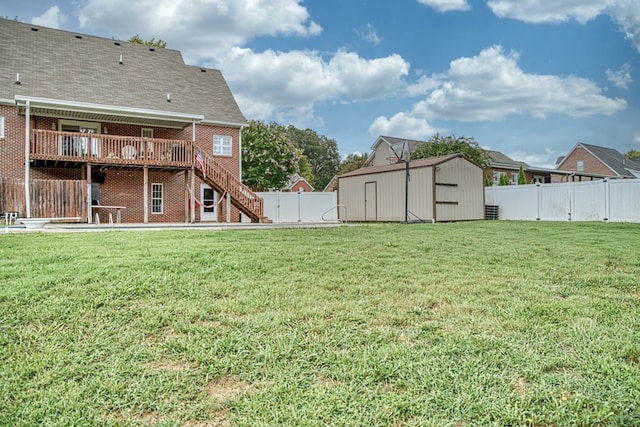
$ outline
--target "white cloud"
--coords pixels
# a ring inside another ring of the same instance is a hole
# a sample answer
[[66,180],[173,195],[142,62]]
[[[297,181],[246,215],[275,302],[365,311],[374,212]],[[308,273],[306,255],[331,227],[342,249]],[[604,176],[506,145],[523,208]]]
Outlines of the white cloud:
[[575,117],[580,117],[595,114],[612,114],[626,108],[627,104],[625,100],[608,98],[602,95],[602,90],[592,81],[574,76],[562,77],[550,75],[527,74],[517,65],[518,57],[516,53],[504,54],[500,46],[494,46],[480,52],[477,56],[469,58],[460,58],[451,62],[447,79],[423,101],[414,106],[414,114],[431,119],[437,118],[470,121],[502,120],[510,115],[524,114],[539,118],[543,118],[552,113],[560,113]]
[[225,50],[233,46],[242,45],[255,37],[283,35],[308,37],[320,34],[322,30],[320,26],[311,20],[308,10],[300,4],[301,0],[102,0],[88,0],[79,13],[80,26],[84,28],[99,26],[113,32],[116,37],[126,40],[137,33],[144,39],[155,39],[171,40],[170,48],[180,49],[188,60],[214,56],[214,52]]
[[355,30],[357,35],[363,40],[371,43],[376,46],[380,44],[382,41],[378,35],[376,29],[371,24],[367,24],[367,29],[364,31]]
[[627,63],[625,63],[620,70],[616,71],[609,69],[606,70],[606,75],[607,79],[611,82],[617,87],[623,89],[628,89],[629,84],[633,82],[631,76],[630,65]]
[[417,117],[405,112],[401,112],[394,115],[391,119],[381,116],[375,119],[369,129],[370,135],[400,135],[404,137],[412,139],[425,140],[439,131],[430,125],[426,119]]
[[[573,76],[563,77],[550,75],[528,74],[518,67],[518,55],[514,53],[505,54],[500,46],[493,46],[482,51],[475,57],[464,57],[451,61],[449,70],[436,88],[423,100],[415,104],[411,111],[398,113],[390,119],[386,117],[378,117],[371,126],[370,132],[382,134],[387,133],[404,135],[413,137],[421,133],[427,133],[435,120],[478,121],[500,121],[512,115],[528,115],[538,118],[544,118],[551,114],[562,114],[574,117],[602,114],[609,115],[625,109],[627,105],[626,100],[608,98],[602,95],[602,89],[590,80]],[[407,135],[405,128],[415,134]]]
[[555,0],[551,1],[529,0],[491,0],[487,2],[488,7],[499,17],[517,19],[525,22],[538,23],[553,23],[562,22],[574,19],[581,23],[585,23],[603,13],[606,8],[614,4],[616,0]]
[[35,25],[43,26],[53,28],[59,28],[66,21],[66,17],[62,14],[58,6],[55,5],[50,8],[41,16],[32,18],[31,23]]
[[635,134],[634,132],[633,142],[636,144],[640,145],[640,132],[636,132]]
[[637,0],[559,0],[551,1],[529,0],[488,0],[487,5],[498,17],[515,19],[531,23],[559,23],[574,19],[583,24],[603,14],[608,14],[619,25],[629,40],[640,53],[640,7]]
[[404,59],[397,55],[373,59],[365,59],[352,52],[339,51],[326,61],[318,52],[307,51],[278,52],[270,50],[258,53],[246,48],[235,47],[219,58],[224,73],[242,109],[247,116],[264,118],[273,114],[278,110],[288,111],[288,115],[300,116],[301,112],[309,117],[316,102],[365,101],[393,96],[404,84],[403,78],[408,74],[409,65]]
[[417,0],[422,4],[429,6],[435,9],[440,12],[459,11],[464,11],[471,10],[467,0]]

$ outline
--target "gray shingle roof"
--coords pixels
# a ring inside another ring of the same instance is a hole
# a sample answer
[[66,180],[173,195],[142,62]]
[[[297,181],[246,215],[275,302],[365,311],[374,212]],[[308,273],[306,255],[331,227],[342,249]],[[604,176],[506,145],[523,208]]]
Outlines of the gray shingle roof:
[[[186,65],[179,51],[146,46],[32,25],[0,18],[0,99],[14,99],[15,95],[170,112],[204,116],[205,121],[224,123],[244,124],[246,121],[220,71]],[[14,83],[19,72],[21,85]],[[169,93],[171,102],[166,101]]]
[[634,175],[630,173],[628,169],[631,169],[636,171],[640,171],[640,163],[626,158],[624,155],[615,149],[582,143],[580,143],[575,147],[581,146],[588,151],[616,173],[620,176],[629,177],[634,177]]

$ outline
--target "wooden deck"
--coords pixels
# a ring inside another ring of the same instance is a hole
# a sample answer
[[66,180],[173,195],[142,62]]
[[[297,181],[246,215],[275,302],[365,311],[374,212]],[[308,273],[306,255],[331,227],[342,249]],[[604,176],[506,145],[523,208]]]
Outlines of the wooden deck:
[[89,163],[102,165],[125,166],[145,166],[161,168],[188,168],[193,165],[194,153],[193,144],[189,141],[160,139],[100,134],[92,134],[68,132],[64,132],[36,129],[32,131],[30,155],[31,160],[39,161],[56,166],[64,166],[75,163]]

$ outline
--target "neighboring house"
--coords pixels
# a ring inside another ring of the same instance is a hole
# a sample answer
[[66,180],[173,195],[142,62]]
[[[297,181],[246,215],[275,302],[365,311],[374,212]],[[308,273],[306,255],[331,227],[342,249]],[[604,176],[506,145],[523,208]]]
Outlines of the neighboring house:
[[334,175],[331,179],[327,184],[323,190],[323,192],[330,192],[337,191],[338,187],[338,175]]
[[290,176],[289,177],[287,182],[282,191],[289,192],[313,192],[314,189],[308,182],[305,178],[296,173]]
[[402,151],[404,147],[408,147],[410,153],[414,152],[417,145],[427,143],[424,141],[420,141],[387,136],[379,136],[371,147],[371,152],[364,166],[380,166],[398,163],[401,161]]
[[409,165],[410,178],[407,186],[407,176],[406,163],[365,167],[339,176],[338,205],[343,207],[340,219],[350,221],[451,221],[484,219],[484,171],[480,166],[460,154],[450,155],[411,161]]
[[0,172],[0,211],[17,211],[21,217],[80,217],[82,221],[105,220],[116,206],[125,222],[152,222],[239,221],[242,214],[254,221],[263,220],[261,199],[241,182],[241,130],[247,123],[219,70],[186,65],[179,51],[146,46],[43,27],[0,18]]
[[567,155],[558,159],[556,166],[557,169],[575,172],[578,181],[582,180],[581,175],[585,173],[597,174],[601,177],[626,178],[640,178],[640,162],[628,159],[621,153],[615,149],[592,145],[579,142],[571,149]]

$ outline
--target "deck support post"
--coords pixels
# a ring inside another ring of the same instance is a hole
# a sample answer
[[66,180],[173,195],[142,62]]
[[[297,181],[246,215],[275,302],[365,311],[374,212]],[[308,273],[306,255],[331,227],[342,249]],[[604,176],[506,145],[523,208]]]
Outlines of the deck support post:
[[149,219],[149,196],[148,173],[148,166],[144,165],[143,168],[143,209],[144,223],[148,225]]
[[25,180],[24,184],[25,188],[25,200],[26,210],[25,214],[26,218],[31,218],[31,210],[30,187],[30,123],[31,120],[30,115],[30,101],[27,100],[25,104],[25,149]]

